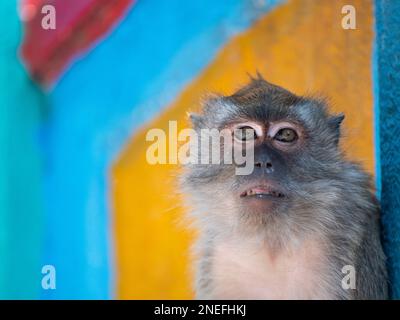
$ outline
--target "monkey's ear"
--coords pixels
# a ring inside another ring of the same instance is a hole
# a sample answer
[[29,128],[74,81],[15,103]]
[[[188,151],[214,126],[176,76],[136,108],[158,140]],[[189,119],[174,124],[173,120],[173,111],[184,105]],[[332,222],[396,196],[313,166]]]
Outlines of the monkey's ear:
[[187,114],[192,124],[195,129],[202,127],[203,119],[203,117],[201,115],[193,113],[188,112]]
[[328,121],[329,125],[335,132],[335,143],[338,144],[340,136],[340,130],[341,124],[343,121],[345,117],[346,116],[342,113],[341,113],[331,117],[330,118]]
[[339,130],[340,128],[340,126],[343,121],[345,117],[346,116],[342,113],[339,114],[334,116],[333,116],[329,119],[329,123],[332,128]]

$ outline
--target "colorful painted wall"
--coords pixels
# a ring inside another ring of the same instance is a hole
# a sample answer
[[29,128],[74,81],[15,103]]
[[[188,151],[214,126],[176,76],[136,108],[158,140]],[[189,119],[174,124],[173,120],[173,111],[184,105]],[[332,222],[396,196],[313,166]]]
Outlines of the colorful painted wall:
[[[384,241],[392,283],[393,297],[400,298],[400,230],[399,165],[400,69],[399,47],[400,5],[394,0],[350,0],[356,11],[356,30],[345,30],[342,26],[342,7],[350,3],[344,0],[226,0],[222,1],[88,0],[70,0],[68,6],[61,0],[24,0],[20,5],[20,17],[16,13],[17,2],[13,1],[1,4],[1,24],[7,24],[9,32],[0,38],[0,142],[0,298],[39,298],[48,299],[77,298],[168,299],[193,298],[190,247],[196,231],[186,229],[184,217],[186,212],[177,189],[178,165],[150,165],[146,160],[146,131],[151,128],[168,129],[168,120],[177,120],[180,128],[187,126],[186,111],[198,109],[204,92],[230,93],[248,80],[248,73],[262,72],[264,77],[297,93],[320,92],[330,98],[333,110],[346,112],[345,139],[342,145],[351,159],[357,159],[374,175],[382,202]],[[46,4],[55,6],[58,24],[56,29],[45,30],[40,26],[44,14],[39,10]],[[55,290],[44,290],[41,285],[42,265],[53,265],[57,273]]]

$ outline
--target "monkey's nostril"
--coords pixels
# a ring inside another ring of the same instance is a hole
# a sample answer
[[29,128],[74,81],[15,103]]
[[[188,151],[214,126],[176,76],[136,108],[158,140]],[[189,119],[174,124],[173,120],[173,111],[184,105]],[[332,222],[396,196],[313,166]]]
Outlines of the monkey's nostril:
[[259,168],[265,167],[267,169],[272,169],[272,163],[270,162],[264,162],[266,163],[261,162],[257,162],[253,165],[256,167],[260,167]]

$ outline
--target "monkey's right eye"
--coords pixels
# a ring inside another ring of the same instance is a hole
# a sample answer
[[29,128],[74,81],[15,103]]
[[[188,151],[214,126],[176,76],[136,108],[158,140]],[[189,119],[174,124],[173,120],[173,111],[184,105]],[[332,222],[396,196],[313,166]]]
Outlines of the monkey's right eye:
[[296,131],[290,128],[283,128],[278,131],[274,138],[275,139],[282,142],[287,143],[291,143],[295,141],[298,137]]
[[242,141],[251,141],[257,139],[257,134],[255,130],[255,129],[250,126],[241,126],[243,127],[239,127],[235,128],[234,132],[234,136],[237,140]]

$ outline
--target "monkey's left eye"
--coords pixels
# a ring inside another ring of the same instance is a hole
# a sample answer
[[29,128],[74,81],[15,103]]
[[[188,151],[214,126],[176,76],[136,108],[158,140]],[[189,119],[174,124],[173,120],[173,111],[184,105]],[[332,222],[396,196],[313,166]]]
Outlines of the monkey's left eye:
[[251,141],[257,139],[257,134],[255,130],[255,129],[250,126],[241,126],[243,127],[239,127],[234,130],[234,136],[237,140],[242,141]]
[[274,137],[274,139],[279,141],[281,142],[290,143],[296,141],[298,137],[296,131],[290,128],[281,128]]

